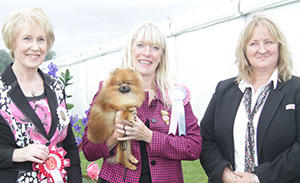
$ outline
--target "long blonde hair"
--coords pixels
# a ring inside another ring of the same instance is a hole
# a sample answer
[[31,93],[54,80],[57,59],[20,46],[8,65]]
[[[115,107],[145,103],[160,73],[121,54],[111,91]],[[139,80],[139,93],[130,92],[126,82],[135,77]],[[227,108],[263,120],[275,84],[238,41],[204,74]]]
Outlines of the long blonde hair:
[[279,56],[277,65],[278,67],[278,77],[280,81],[286,81],[290,79],[292,75],[291,72],[292,68],[292,64],[291,55],[289,51],[286,39],[284,35],[277,25],[269,18],[264,15],[254,15],[251,21],[245,26],[240,35],[237,46],[235,56],[236,54],[236,63],[238,66],[239,73],[237,79],[237,83],[244,79],[249,82],[253,81],[252,80],[252,68],[246,56],[246,46],[249,41],[253,36],[253,32],[256,26],[262,26],[266,27],[275,41],[278,42],[279,48]]
[[132,67],[131,55],[132,53],[132,47],[135,41],[143,40],[147,42],[151,42],[156,45],[160,47],[162,51],[161,59],[155,73],[155,83],[162,94],[163,101],[166,106],[170,106],[167,99],[167,90],[174,86],[174,77],[171,72],[171,68],[170,63],[168,56],[168,50],[166,37],[162,31],[154,24],[150,22],[140,22],[142,23],[136,24],[129,35],[127,42],[124,48],[123,53],[122,67]]

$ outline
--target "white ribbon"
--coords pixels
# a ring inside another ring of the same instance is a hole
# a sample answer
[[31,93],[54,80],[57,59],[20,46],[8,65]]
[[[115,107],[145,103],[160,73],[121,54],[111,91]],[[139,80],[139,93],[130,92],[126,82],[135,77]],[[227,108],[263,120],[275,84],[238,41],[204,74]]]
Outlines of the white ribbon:
[[50,168],[46,163],[45,169],[47,169],[51,175],[52,178],[54,183],[64,183],[63,176],[61,173],[62,172],[58,169],[63,165],[61,165],[61,161],[59,157],[57,155],[51,154],[50,155],[50,156],[48,160],[46,161],[51,161],[51,159],[52,158],[53,158],[52,160],[55,160],[56,162],[55,168],[48,169]]
[[172,103],[171,119],[170,123],[169,132],[167,133],[175,135],[176,134],[177,126],[179,126],[179,136],[184,135],[186,135],[185,119],[184,106],[184,102],[183,102],[187,95],[185,90],[184,88],[180,86],[176,86],[170,95],[173,102]]

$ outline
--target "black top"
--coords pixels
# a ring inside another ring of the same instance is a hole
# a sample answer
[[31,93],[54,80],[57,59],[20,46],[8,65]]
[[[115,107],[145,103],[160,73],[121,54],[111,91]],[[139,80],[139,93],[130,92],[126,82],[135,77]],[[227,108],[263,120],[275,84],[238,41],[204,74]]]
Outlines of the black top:
[[[140,180],[139,182],[142,183],[150,183],[152,182],[151,177],[150,169],[149,165],[148,154],[146,148],[146,142],[142,141],[139,141],[140,149],[141,149],[142,163],[142,168]],[[149,120],[147,119],[145,123],[145,124],[149,129]]]

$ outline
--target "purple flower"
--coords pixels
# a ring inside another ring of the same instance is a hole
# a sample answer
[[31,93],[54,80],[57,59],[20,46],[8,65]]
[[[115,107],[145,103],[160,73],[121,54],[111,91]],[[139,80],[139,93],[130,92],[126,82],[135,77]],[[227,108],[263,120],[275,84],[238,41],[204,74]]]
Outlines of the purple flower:
[[80,133],[81,129],[81,128],[78,124],[74,126],[74,130],[78,133]]
[[72,115],[70,120],[71,124],[72,128],[76,122],[77,123],[79,119],[78,115]]
[[81,137],[77,137],[75,138],[77,145],[78,147],[79,145],[82,141]]
[[86,118],[82,118],[82,125],[85,126],[86,126],[88,119]]
[[48,70],[49,68],[48,74],[53,76],[53,77],[57,78],[56,73],[58,70],[57,66],[53,63],[51,62],[48,66]]

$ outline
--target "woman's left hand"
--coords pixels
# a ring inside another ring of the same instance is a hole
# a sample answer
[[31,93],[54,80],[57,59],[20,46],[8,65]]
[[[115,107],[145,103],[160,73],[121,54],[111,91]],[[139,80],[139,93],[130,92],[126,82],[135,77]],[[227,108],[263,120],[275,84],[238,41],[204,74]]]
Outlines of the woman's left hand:
[[240,178],[238,182],[236,183],[252,183],[254,178],[254,174],[250,173],[240,172],[235,171],[234,174],[238,175]]
[[128,121],[124,121],[123,124],[125,125],[118,124],[117,127],[117,131],[122,134],[125,134],[126,136],[119,138],[116,140],[122,141],[131,140],[144,141],[150,144],[151,144],[152,140],[152,136],[153,132],[137,117],[136,116],[136,120],[134,124],[133,124]]

